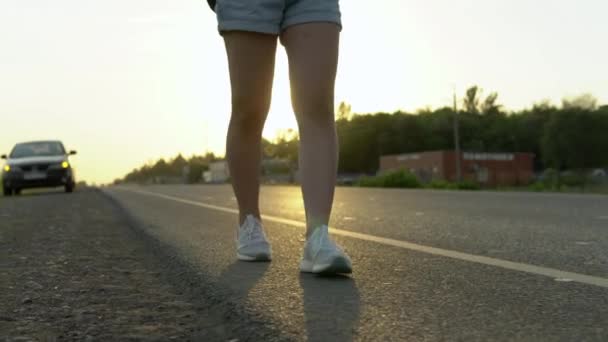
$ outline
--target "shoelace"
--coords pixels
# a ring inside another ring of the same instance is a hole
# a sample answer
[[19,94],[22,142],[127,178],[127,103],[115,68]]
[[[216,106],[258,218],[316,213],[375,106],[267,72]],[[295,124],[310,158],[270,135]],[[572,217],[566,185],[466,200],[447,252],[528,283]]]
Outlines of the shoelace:
[[[335,249],[341,251],[343,250],[334,242],[334,241],[330,239],[328,232],[324,232],[321,234],[317,234],[316,239],[317,237],[317,244],[318,248],[317,252],[320,250],[325,248],[330,249]],[[320,228],[323,229],[328,229],[326,228]]]
[[263,235],[261,227],[259,223],[254,218],[248,217],[244,228],[243,231],[247,236],[249,240],[255,240],[263,238]]

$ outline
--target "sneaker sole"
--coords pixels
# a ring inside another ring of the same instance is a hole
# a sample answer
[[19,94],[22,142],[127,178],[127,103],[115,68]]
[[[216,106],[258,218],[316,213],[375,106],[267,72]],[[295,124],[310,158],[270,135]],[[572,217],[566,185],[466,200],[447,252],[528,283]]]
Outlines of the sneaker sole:
[[303,260],[300,265],[301,272],[318,274],[323,275],[344,274],[348,274],[352,273],[352,267],[346,258],[340,257],[336,257],[330,264],[315,265],[311,262]]
[[313,263],[309,261],[303,260],[302,260],[300,264],[300,271],[306,273],[313,273]]
[[243,261],[255,262],[257,261],[261,262],[262,261],[271,261],[271,256],[268,254],[264,253],[260,253],[254,256],[250,256],[237,253],[237,259]]

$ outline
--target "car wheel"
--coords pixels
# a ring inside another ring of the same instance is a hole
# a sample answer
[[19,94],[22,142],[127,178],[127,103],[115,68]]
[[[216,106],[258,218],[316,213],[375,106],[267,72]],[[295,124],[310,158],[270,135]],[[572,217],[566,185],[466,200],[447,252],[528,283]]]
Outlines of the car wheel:
[[7,187],[3,187],[3,195],[8,197],[12,195],[12,189],[11,189]]
[[69,184],[65,185],[65,192],[68,193],[72,193],[74,189],[74,185],[72,184]]

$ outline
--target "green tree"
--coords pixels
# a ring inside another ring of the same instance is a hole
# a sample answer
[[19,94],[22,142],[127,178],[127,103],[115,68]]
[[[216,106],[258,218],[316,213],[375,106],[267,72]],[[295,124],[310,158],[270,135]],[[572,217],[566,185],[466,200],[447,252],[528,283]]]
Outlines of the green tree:
[[463,100],[463,106],[465,111],[469,113],[475,114],[479,114],[479,109],[480,97],[481,89],[477,86],[472,86],[466,90],[465,96]]
[[182,175],[184,169],[188,164],[187,160],[180,154],[171,160],[169,168],[170,169],[169,174],[162,176],[170,176],[177,177]]
[[339,105],[336,114],[337,120],[350,120],[352,117],[352,109],[351,105],[347,104],[346,102],[342,101]]
[[598,105],[598,101],[593,95],[586,93],[588,94],[584,94],[571,98],[564,98],[562,101],[562,107],[567,110],[575,108],[578,109],[582,109],[592,111],[596,110]]
[[488,115],[495,114],[493,115],[500,114],[501,109],[501,105],[497,103],[498,95],[498,93],[494,92],[489,95],[486,98],[481,106],[481,113]]
[[608,164],[608,155],[604,152],[608,150],[608,139],[605,134],[608,130],[608,115],[601,111],[585,109],[575,106],[566,106],[563,110],[554,112],[544,129],[542,140],[542,149],[543,159],[546,164],[558,170],[574,170],[582,174],[592,168],[602,167]]

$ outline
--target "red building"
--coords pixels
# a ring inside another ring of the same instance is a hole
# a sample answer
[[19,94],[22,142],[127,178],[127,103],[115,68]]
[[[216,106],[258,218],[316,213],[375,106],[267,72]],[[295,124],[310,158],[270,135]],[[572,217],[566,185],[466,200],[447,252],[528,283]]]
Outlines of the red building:
[[[486,186],[509,185],[522,185],[529,184],[533,177],[533,165],[534,153],[491,153],[461,152],[460,157],[460,163],[462,179],[474,181]],[[383,156],[380,160],[380,173],[403,169],[411,172],[424,182],[435,180],[457,181],[457,159],[455,151],[433,151],[407,154]]]

